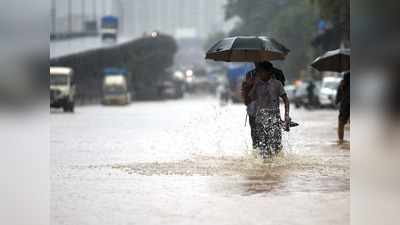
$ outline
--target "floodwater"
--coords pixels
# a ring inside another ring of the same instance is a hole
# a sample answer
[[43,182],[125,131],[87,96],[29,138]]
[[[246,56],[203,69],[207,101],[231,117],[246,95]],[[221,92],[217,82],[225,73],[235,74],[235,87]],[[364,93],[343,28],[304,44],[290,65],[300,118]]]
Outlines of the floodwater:
[[330,110],[307,111],[302,109],[292,109],[291,118],[302,125],[283,135],[284,152],[272,159],[263,162],[252,149],[248,124],[245,128],[245,108],[241,105],[229,105],[222,108],[214,98],[203,97],[173,101],[137,103],[121,107],[89,106],[78,107],[75,114],[66,114],[55,111],[51,113],[51,224],[81,225],[118,224],[180,224],[184,225],[205,224],[268,224],[275,225],[284,224],[325,225],[350,223],[349,164],[350,157],[349,144],[336,145],[337,112]]

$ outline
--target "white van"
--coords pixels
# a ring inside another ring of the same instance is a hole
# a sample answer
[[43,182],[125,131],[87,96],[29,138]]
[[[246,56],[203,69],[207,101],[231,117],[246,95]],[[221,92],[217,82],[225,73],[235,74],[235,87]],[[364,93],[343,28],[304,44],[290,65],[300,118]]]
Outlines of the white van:
[[337,77],[324,77],[322,80],[321,88],[319,92],[319,96],[318,97],[320,105],[324,107],[335,107],[335,103],[337,91],[339,85],[342,79],[343,78]]
[[73,78],[73,69],[66,67],[50,67],[50,108],[62,108],[66,112],[73,112],[74,110],[75,85]]

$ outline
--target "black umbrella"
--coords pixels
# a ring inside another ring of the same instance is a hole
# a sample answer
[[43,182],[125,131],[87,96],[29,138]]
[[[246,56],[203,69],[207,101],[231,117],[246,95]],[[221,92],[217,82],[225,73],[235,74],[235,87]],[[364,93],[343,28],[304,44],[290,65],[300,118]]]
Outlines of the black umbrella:
[[314,60],[314,61],[311,65],[311,66],[320,71],[327,71],[340,72],[349,71],[350,69],[350,53],[351,53],[350,49],[337,49],[335,50],[326,52],[326,53]]
[[256,62],[278,60],[284,60],[289,51],[287,48],[272,38],[261,36],[257,37],[253,36],[240,36],[238,37],[232,37],[223,39],[219,41],[208,51],[206,55],[206,59],[211,59],[216,61],[235,62]]

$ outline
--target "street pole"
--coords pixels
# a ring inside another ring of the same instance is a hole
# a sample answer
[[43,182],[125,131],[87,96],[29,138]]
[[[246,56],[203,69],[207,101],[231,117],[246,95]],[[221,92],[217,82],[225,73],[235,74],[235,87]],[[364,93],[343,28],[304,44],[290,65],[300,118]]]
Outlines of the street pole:
[[71,34],[72,32],[72,0],[68,0],[68,33]]
[[102,3],[102,8],[101,6],[102,10],[102,15],[103,17],[106,13],[106,9],[104,8],[106,8],[105,4],[105,0],[102,0],[101,5]]
[[121,1],[122,0],[116,0],[117,7],[119,16],[120,25],[119,26],[120,33],[123,33],[124,27],[124,10],[123,5]]
[[93,12],[93,18],[94,16],[93,20],[96,21],[97,24],[97,9],[96,0],[92,0],[93,2],[92,1],[93,5],[92,3],[93,9],[92,14]]
[[86,32],[85,21],[86,23],[85,18],[85,10],[86,12],[85,7],[85,0],[81,0],[81,12],[82,28],[82,32]]
[[51,11],[51,34],[53,34],[53,36],[56,32],[56,0],[52,0]]

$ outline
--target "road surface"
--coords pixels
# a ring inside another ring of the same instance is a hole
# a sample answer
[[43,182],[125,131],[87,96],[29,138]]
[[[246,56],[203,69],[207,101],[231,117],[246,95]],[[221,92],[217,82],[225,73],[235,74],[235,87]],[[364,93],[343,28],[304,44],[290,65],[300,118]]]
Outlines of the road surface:
[[269,224],[273,225],[310,224],[326,225],[349,224],[350,211],[349,176],[349,144],[338,146],[335,141],[337,112],[328,110],[310,111],[293,109],[292,118],[302,125],[284,136],[284,154],[267,162],[261,162],[250,149],[249,126],[244,127],[245,111],[242,105],[229,105],[222,108],[215,99],[204,97],[173,101],[134,103],[126,107],[96,106],[77,107],[74,114],[51,111],[51,224],[56,225],[66,224],[85,225],[115,224],[182,225],[224,224],[229,225],[243,224],[248,225]]

